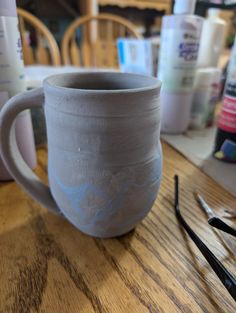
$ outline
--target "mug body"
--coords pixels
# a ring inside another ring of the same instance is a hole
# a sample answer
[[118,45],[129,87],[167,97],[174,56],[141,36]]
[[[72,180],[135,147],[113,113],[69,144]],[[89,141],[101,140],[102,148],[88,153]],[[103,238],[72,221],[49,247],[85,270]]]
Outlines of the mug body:
[[160,143],[160,109],[159,102],[160,82],[155,78],[132,74],[112,72],[103,73],[95,72],[85,72],[51,76],[44,81],[45,111],[48,142],[48,163],[49,183],[52,195],[64,216],[83,232],[98,237],[111,237],[121,235],[129,231],[146,216],[155,201],[160,184],[162,165],[162,157]]

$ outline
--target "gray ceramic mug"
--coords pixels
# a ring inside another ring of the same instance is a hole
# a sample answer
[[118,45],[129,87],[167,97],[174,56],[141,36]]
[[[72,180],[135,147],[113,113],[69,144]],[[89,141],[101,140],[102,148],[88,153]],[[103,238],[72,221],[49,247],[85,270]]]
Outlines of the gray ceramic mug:
[[[86,72],[54,75],[44,80],[42,88],[20,94],[10,99],[2,109],[0,119],[0,138],[2,157],[7,167],[17,182],[35,199],[50,210],[57,213],[61,213],[80,230],[93,236],[102,237],[111,237],[121,235],[129,231],[148,214],[156,198],[160,183],[162,167],[162,160],[160,142],[160,111],[159,102],[160,82],[155,78],[140,75],[114,72]],[[45,111],[48,142],[48,165],[49,187],[43,184],[25,163],[18,151],[12,129],[12,125],[17,115],[25,109],[43,106]]]

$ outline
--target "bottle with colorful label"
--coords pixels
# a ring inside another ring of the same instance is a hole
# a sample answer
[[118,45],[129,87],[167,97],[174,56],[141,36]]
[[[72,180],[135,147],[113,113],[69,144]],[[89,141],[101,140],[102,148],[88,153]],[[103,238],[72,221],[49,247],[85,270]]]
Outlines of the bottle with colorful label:
[[[9,98],[25,90],[24,73],[24,68],[22,50],[21,41],[18,26],[18,21],[16,9],[16,0],[0,0],[0,109]],[[26,110],[17,117],[15,125],[15,130],[18,147],[26,163],[33,169],[36,165],[36,156],[32,125],[30,111]],[[9,180],[11,178],[0,157],[0,180]]]
[[195,0],[176,0],[174,8],[174,15],[164,16],[162,24],[160,52],[158,70],[158,77],[162,82],[162,88],[160,97],[162,114],[162,118],[161,131],[167,133],[180,133],[186,130],[190,122],[191,108],[193,93],[193,86],[199,47],[200,38],[203,18],[193,15],[195,7]]
[[227,162],[236,163],[236,41],[235,39],[228,70],[227,79],[224,94],[221,112],[218,123],[218,127],[215,144],[214,153],[213,153],[216,158]]

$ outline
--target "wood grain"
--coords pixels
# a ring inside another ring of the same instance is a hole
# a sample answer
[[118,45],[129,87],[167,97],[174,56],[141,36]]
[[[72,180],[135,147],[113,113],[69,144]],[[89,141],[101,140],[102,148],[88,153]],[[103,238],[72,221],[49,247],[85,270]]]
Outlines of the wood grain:
[[[83,234],[62,218],[51,214],[31,199],[13,182],[0,184],[0,309],[0,313],[65,312],[184,312],[188,313],[199,312],[236,312],[236,305],[221,284],[205,260],[178,224],[175,217],[173,207],[173,174],[179,174],[181,181],[181,209],[188,222],[232,273],[236,272],[235,259],[231,252],[226,250],[207,223],[206,218],[197,205],[191,192],[196,188],[217,211],[224,207],[235,208],[235,198],[228,193],[168,145],[163,144],[164,160],[164,173],[160,193],[152,210],[142,223],[137,226],[135,230],[120,238],[103,240],[89,237]],[[47,152],[41,148],[38,152],[39,165],[36,172],[45,179]]]

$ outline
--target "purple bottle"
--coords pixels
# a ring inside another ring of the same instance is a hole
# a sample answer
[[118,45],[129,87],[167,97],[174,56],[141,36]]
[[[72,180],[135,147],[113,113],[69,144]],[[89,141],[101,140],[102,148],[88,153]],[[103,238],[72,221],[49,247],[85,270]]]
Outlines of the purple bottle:
[[[16,9],[16,0],[0,0],[0,109],[8,99],[20,92],[25,91],[23,55],[20,36],[18,26],[18,21]],[[32,168],[36,168],[36,155],[30,111],[26,110],[17,117],[15,124],[15,130],[18,147],[26,163]],[[0,158],[0,180],[10,180],[12,178]]]

